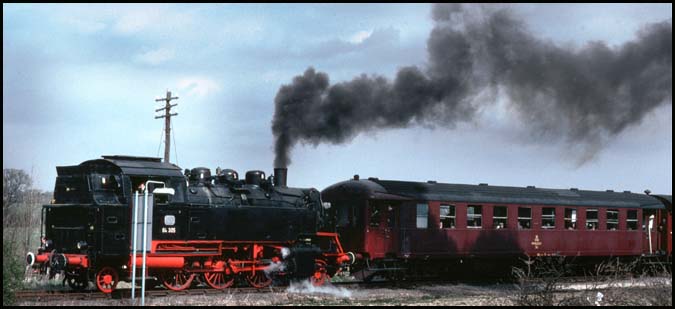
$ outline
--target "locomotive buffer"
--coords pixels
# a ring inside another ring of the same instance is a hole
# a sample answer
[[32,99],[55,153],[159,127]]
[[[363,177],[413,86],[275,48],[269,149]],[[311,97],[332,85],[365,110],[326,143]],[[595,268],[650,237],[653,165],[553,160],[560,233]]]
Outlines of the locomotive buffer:
[[167,90],[166,98],[158,99],[154,100],[157,102],[161,101],[165,101],[165,107],[154,110],[157,112],[165,110],[165,114],[160,116],[155,116],[155,119],[165,118],[165,145],[164,158],[164,162],[169,163],[170,143],[170,127],[171,129],[170,120],[171,116],[175,116],[179,115],[176,113],[170,114],[171,107],[177,106],[177,104],[170,104],[171,100],[177,100],[179,97],[171,97],[171,92]]

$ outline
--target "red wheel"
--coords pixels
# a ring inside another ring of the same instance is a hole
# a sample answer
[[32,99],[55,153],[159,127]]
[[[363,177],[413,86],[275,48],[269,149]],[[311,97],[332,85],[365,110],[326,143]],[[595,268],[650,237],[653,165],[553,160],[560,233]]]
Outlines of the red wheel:
[[231,269],[227,268],[222,272],[208,272],[204,274],[205,279],[207,284],[211,287],[215,289],[225,289],[232,286],[234,282],[235,276]]
[[183,290],[189,288],[196,274],[192,274],[182,271],[177,271],[173,272],[171,271],[161,273],[161,279],[165,287],[171,290],[178,291]]
[[315,286],[320,286],[324,285],[326,281],[330,279],[330,277],[327,273],[325,266],[325,262],[321,261],[317,261],[314,274],[310,277],[310,282]]
[[251,273],[246,275],[246,279],[249,284],[253,287],[258,288],[263,288],[268,286],[272,284],[272,279],[267,277],[263,270],[255,270]]
[[101,292],[106,293],[112,293],[116,286],[119,281],[119,277],[117,272],[113,267],[106,266],[101,269],[96,275],[96,283],[97,287]]

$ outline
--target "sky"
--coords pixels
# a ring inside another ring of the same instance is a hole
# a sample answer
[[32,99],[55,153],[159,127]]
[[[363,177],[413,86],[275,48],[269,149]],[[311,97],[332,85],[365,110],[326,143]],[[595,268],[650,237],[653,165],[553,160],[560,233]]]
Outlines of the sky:
[[[154,101],[169,90],[179,98],[174,109],[171,161],[182,167],[234,168],[242,175],[248,170],[273,171],[274,139],[271,129],[276,92],[310,67],[329,75],[331,84],[350,80],[362,74],[385,76],[392,79],[400,67],[425,65],[427,59],[427,40],[433,27],[430,4],[3,4],[3,168],[21,168],[33,175],[36,188],[53,191],[57,166],[73,165],[105,155],[163,156],[163,120],[154,119],[159,103]],[[290,186],[323,188],[354,176],[401,180],[494,185],[632,191],[672,194],[672,99],[652,111],[639,122],[607,140],[594,157],[580,165],[579,152],[563,142],[544,142],[526,130],[500,97],[474,119],[451,128],[412,127],[403,129],[388,129],[360,134],[343,144],[298,145],[293,149],[288,181]],[[672,4],[502,4],[520,18],[535,36],[561,46],[578,49],[593,41],[605,41],[612,49],[634,39],[644,24],[672,20]]]

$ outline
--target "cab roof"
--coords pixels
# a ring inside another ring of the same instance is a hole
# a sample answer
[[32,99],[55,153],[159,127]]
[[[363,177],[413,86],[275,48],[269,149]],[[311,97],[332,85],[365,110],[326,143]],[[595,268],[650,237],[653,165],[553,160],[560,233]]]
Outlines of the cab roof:
[[102,159],[89,160],[75,166],[61,166],[56,168],[59,175],[87,172],[88,171],[111,171],[129,175],[157,176],[174,177],[184,177],[180,168],[174,164],[165,162],[161,162],[161,158],[147,157],[124,156],[116,155],[110,155],[108,156],[102,156]]

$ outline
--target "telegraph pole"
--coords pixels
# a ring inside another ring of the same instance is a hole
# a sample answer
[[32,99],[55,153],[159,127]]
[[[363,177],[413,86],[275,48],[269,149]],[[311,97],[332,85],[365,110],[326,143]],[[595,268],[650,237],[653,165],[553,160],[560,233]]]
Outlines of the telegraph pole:
[[155,116],[155,119],[165,118],[165,141],[164,162],[169,163],[170,143],[170,120],[171,116],[177,116],[177,113],[170,114],[171,107],[175,106],[178,104],[170,104],[170,101],[178,99],[178,97],[171,97],[171,92],[167,90],[166,97],[167,98],[159,99],[154,100],[157,102],[162,101],[166,101],[165,107],[156,109],[156,113],[162,110],[165,110],[165,114],[160,116]]

